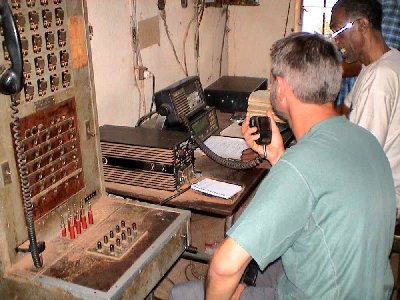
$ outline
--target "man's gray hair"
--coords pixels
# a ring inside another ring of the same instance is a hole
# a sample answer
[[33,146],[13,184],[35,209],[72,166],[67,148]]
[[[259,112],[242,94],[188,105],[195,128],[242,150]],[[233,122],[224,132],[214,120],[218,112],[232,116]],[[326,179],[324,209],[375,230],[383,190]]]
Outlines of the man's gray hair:
[[340,88],[342,73],[342,68],[341,66],[342,58],[336,47],[321,34],[301,33],[295,33],[274,43],[271,50],[272,67],[271,72],[274,77],[280,76],[285,80],[292,89],[295,96],[303,102],[307,103],[322,104],[335,101]]

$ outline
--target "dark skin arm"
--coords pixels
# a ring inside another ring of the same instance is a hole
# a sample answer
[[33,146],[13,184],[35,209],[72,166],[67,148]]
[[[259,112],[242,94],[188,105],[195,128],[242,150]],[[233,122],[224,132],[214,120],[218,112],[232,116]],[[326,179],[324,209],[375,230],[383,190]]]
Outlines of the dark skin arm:
[[[342,77],[351,77],[358,76],[362,66],[361,64],[357,62],[353,63],[347,63],[343,62],[342,65],[343,69],[343,73]],[[339,115],[345,115],[348,119],[349,115],[349,108],[343,103],[336,107],[336,110]]]

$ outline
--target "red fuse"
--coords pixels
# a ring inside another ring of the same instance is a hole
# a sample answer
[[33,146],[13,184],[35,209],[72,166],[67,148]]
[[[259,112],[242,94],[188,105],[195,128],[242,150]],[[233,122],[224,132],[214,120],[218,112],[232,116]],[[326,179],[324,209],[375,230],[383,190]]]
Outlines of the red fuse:
[[87,227],[86,216],[84,215],[82,215],[81,221],[82,227],[83,229],[87,229]]
[[76,224],[75,222],[76,232],[77,234],[81,234],[81,226],[80,217],[78,213]]
[[81,234],[81,225],[79,221],[76,225],[76,232],[77,234]]
[[61,216],[61,235],[62,237],[66,237],[66,229],[64,219],[62,215]]
[[73,224],[73,218],[71,214],[68,219],[68,224],[69,224],[68,228],[70,236],[71,239],[75,239],[75,230]]
[[94,224],[93,215],[90,202],[89,201],[88,208],[88,223],[90,224]]
[[83,201],[81,201],[80,208],[80,216],[82,228],[85,229],[83,230],[87,229],[87,224],[86,220],[85,211],[83,205]]

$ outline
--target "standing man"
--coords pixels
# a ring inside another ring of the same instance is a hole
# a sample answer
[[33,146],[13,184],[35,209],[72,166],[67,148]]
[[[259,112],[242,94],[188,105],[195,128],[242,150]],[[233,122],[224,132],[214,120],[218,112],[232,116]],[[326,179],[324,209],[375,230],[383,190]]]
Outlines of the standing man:
[[[204,290],[200,282],[188,284],[173,289],[170,299],[211,299],[229,299],[233,296],[242,299],[389,299],[393,285],[392,273],[388,259],[392,244],[395,218],[395,193],[389,163],[377,140],[367,131],[336,114],[333,103],[339,89],[341,74],[341,58],[335,47],[322,36],[308,33],[297,33],[276,42],[271,49],[272,74],[271,101],[274,111],[288,121],[298,142],[276,159],[279,153],[267,150],[267,159],[271,159],[274,164],[268,175],[261,183],[254,198],[235,224],[227,233],[227,237],[215,253],[210,266]],[[275,286],[263,287],[259,285],[238,290],[238,284],[244,270],[252,257],[262,269],[280,257],[284,271]],[[245,119],[245,133],[246,140],[253,150],[264,156],[263,148],[255,142],[257,135],[251,136],[255,128],[248,128],[249,119]],[[281,139],[275,123],[271,120],[273,128],[272,147]]]
[[[379,0],[382,5],[382,34],[386,43],[389,47],[394,48],[400,50],[400,0]],[[345,63],[342,65],[344,70],[343,73],[341,88],[338,95],[336,99],[336,105],[339,106],[339,111],[344,102],[345,97],[347,96],[354,84],[359,73],[361,69],[361,64],[358,62],[350,64]]]
[[374,134],[383,148],[390,162],[396,190],[397,207],[400,207],[400,54],[398,50],[388,47],[381,33],[382,11],[382,5],[376,0],[339,0],[332,9],[332,14],[330,26],[334,37],[344,57],[345,61],[349,63],[358,62],[362,63],[363,67],[350,93],[346,98],[345,103],[350,112],[349,119],[353,122],[367,129]]

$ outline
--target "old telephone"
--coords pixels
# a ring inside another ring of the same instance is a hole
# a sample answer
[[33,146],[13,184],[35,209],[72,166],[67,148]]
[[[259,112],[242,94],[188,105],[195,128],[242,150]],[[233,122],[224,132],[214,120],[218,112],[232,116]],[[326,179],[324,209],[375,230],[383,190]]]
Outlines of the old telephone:
[[[0,76],[0,93],[4,94],[9,95],[17,94],[22,88],[22,71],[23,73],[22,59],[21,44],[19,35],[16,24],[15,24],[11,10],[8,5],[6,0],[0,0],[0,12],[1,20],[3,28],[4,39],[4,43],[9,55],[11,62],[11,67],[7,69],[3,69]],[[2,65],[1,68],[5,68]]]
[[[10,0],[0,0],[1,27],[0,42],[3,46],[0,50],[0,218],[0,295],[4,298],[57,299],[94,299],[145,298],[190,243],[188,228],[190,212],[142,203],[128,199],[107,196],[105,192],[92,70],[86,2],[82,0]],[[98,273],[106,274],[99,278]]]
[[156,106],[156,111],[162,116],[167,116],[164,124],[165,128],[179,130],[186,129],[201,150],[209,157],[218,163],[224,166],[235,169],[247,169],[255,167],[260,162],[258,157],[250,161],[244,162],[240,160],[224,158],[216,154],[204,144],[204,140],[216,132],[219,129],[217,115],[214,107],[206,107],[204,92],[200,80],[198,76],[190,76],[179,81],[159,91],[155,94],[154,99]]

